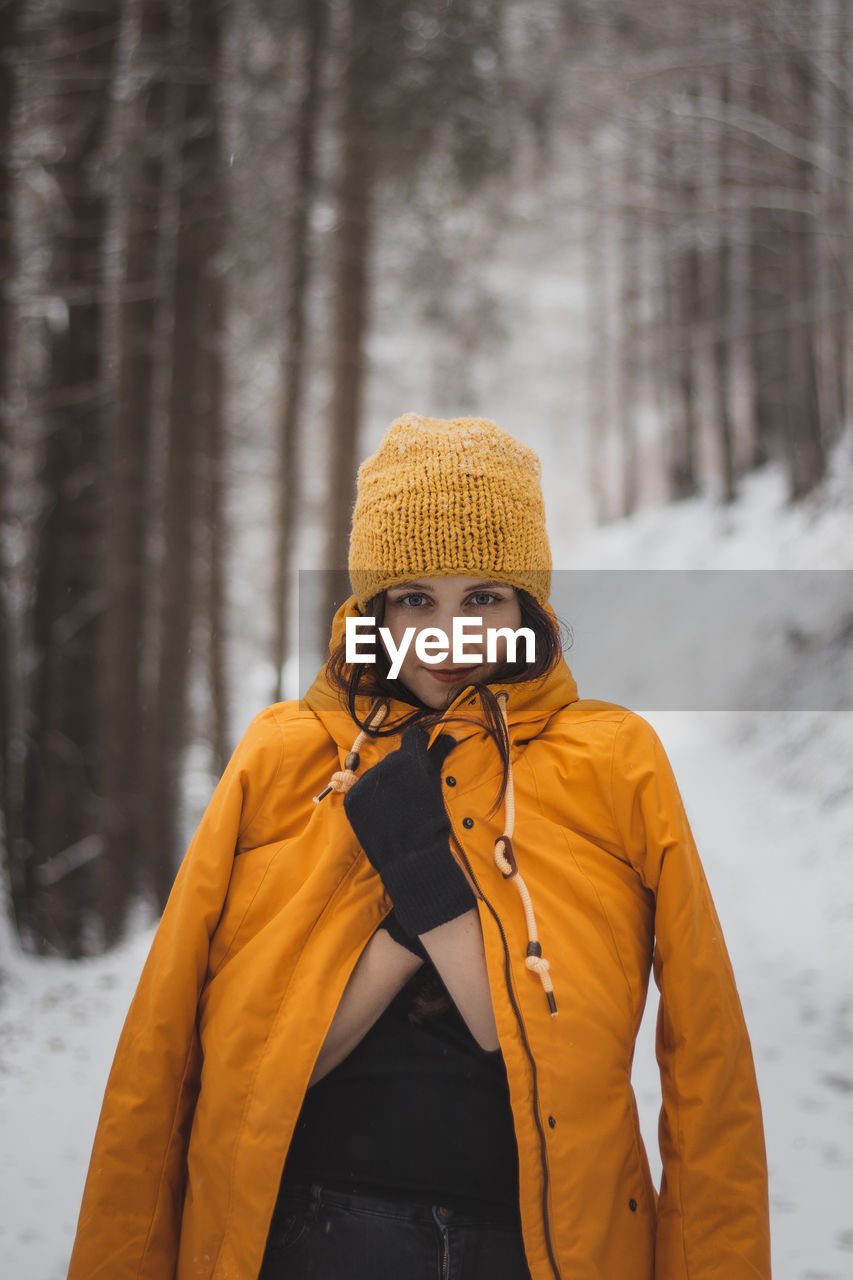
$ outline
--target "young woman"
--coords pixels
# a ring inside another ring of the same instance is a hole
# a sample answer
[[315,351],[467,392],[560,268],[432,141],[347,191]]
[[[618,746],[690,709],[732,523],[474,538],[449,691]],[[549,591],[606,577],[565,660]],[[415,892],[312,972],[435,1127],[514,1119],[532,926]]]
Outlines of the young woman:
[[[667,758],[648,724],[620,706],[578,698],[549,605],[550,563],[536,456],[491,423],[407,416],[396,422],[360,470],[350,549],[351,596],[333,620],[330,659],[302,702],[276,705],[258,716],[234,754],[182,865],[122,1034],[99,1123],[70,1272],[71,1280],[304,1280],[440,1280],[764,1280],[770,1276],[766,1170],[760,1110],[749,1043],[721,931]],[[656,1042],[662,1083],[660,1192],[651,1183],[629,1077],[651,969],[662,994]],[[429,627],[450,636],[459,618],[507,632],[528,628],[536,639],[533,657],[506,649],[432,664],[412,641]],[[373,663],[345,661],[346,620],[372,617],[388,631]],[[410,642],[393,680],[388,655],[400,652]]]

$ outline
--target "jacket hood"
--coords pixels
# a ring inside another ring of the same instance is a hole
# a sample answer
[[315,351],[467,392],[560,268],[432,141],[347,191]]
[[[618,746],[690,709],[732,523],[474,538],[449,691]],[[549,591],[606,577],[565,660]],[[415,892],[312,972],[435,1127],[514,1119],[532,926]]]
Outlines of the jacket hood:
[[[578,699],[577,685],[562,655],[553,668],[541,678],[522,682],[490,685],[491,691],[505,690],[507,694],[507,719],[511,735],[534,737],[541,731],[553,715]],[[315,713],[338,746],[345,751],[350,748],[356,728],[339,692],[327,681],[325,669],[321,668],[305,696],[304,702]],[[347,617],[362,617],[354,594],[339,607],[333,620],[330,643],[330,653],[343,638]],[[386,726],[411,713],[411,704],[391,698]],[[447,718],[471,697],[470,686],[460,692],[444,713]],[[468,728],[456,721],[453,727],[453,735],[459,742],[477,730],[473,726]],[[372,699],[365,695],[357,700],[358,712],[363,716],[369,709]],[[438,725],[431,736],[437,735],[442,729]],[[554,616],[550,604],[546,609]]]

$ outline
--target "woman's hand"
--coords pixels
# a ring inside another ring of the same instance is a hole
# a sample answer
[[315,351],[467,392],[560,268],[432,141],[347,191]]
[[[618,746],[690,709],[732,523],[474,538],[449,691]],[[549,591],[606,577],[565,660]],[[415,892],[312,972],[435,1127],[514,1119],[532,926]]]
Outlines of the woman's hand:
[[[416,726],[404,733],[400,748],[365,773],[344,797],[344,808],[356,835],[392,899],[396,926],[423,946],[475,1039],[486,1050],[496,1050],[498,1042],[488,981],[482,934],[473,891],[450,849],[451,828],[442,797],[441,765],[457,743],[448,735],[442,734],[428,751],[426,731]],[[410,944],[398,936],[394,945],[405,947]],[[355,982],[368,980],[364,973]]]
[[403,930],[415,937],[458,917],[475,906],[474,894],[450,847],[451,830],[442,795],[441,765],[456,744],[453,738],[443,733],[428,751],[426,730],[415,725],[403,735],[400,747],[366,772],[344,796],[344,810],[363,849],[382,879]]
[[[360,1042],[394,998],[423,962],[410,948],[410,940],[396,936],[397,930],[380,926],[368,942],[353,970],[316,1061],[309,1082],[309,1087],[319,1081],[344,1059]],[[430,957],[473,1036],[484,1050],[493,1051],[499,1048],[487,977],[478,914],[474,909],[431,931],[424,940]]]
[[[416,725],[403,733],[400,747],[367,771],[343,798],[343,807],[362,848],[379,873],[393,903],[397,928],[422,944],[472,1035],[485,1050],[494,1050],[498,1045],[479,919],[472,889],[450,849],[451,827],[442,795],[442,765],[457,743],[445,732],[427,750],[428,733]],[[399,937],[393,945],[400,952],[408,943]],[[366,972],[354,980],[369,980]]]

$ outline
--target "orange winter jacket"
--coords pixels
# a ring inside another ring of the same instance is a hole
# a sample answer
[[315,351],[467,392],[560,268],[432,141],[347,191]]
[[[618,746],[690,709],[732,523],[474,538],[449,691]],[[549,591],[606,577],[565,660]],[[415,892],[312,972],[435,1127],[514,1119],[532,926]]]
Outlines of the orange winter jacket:
[[[748,1038],[723,938],[668,761],[649,724],[620,706],[578,699],[574,682],[564,662],[545,677],[506,689],[516,809],[514,847],[530,895],[559,1010],[552,1018],[539,977],[524,966],[527,937],[522,901],[492,860],[503,813],[490,815],[502,774],[496,748],[479,724],[452,723],[458,745],[444,766],[445,797],[456,843],[477,885],[488,970],[517,1134],[523,1236],[533,1280],[750,1280],[770,1276],[766,1167],[760,1108]],[[180,869],[123,1030],[103,1102],[69,1275],[75,1280],[256,1280],[284,1161],[315,1059],[354,964],[391,904],[347,822],[340,793],[313,803],[351,747],[357,729],[321,673],[304,701],[273,705],[254,719],[221,780]],[[664,1096],[660,1127],[663,1179],[658,1199],[651,1181],[629,1076],[651,967],[662,994],[656,1041]],[[397,736],[365,744],[361,772],[400,742]],[[480,701],[463,692],[451,709],[477,718]],[[336,615],[333,641],[356,606],[351,598]]]

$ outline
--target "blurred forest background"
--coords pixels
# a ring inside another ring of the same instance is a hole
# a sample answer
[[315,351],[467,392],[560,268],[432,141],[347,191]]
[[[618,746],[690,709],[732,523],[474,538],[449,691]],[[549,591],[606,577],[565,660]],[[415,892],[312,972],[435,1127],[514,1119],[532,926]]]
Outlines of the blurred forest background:
[[[206,793],[242,726],[234,706],[255,679],[258,705],[279,696],[297,644],[297,570],[343,567],[356,466],[392,417],[406,411],[489,415],[541,451],[555,548],[583,526],[709,490],[730,502],[744,474],[772,459],[785,463],[793,502],[815,487],[850,414],[853,112],[853,0],[359,0],[1,0],[0,5],[0,527],[0,808],[11,912],[26,949],[76,957],[114,943],[138,898],[163,905],[184,845],[188,779]],[[341,583],[333,576],[316,625],[324,632]]]

